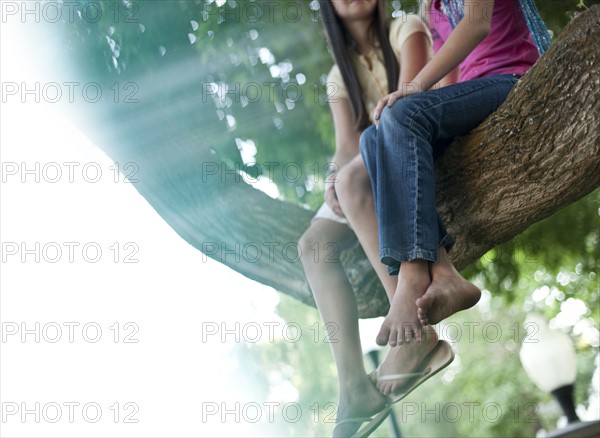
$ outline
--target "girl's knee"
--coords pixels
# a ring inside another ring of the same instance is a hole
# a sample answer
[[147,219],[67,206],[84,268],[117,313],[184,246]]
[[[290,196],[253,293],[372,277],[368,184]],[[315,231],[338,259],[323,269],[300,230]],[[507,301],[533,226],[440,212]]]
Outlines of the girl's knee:
[[313,221],[309,227],[303,234],[298,241],[299,254],[303,265],[306,268],[322,260],[315,259],[315,255],[333,248],[337,250],[344,250],[349,248],[354,245],[356,238],[350,228],[346,225],[325,219],[318,219]]
[[384,108],[380,116],[380,120],[379,124],[385,126],[391,124],[394,126],[403,125],[407,121],[411,119],[420,112],[423,104],[422,96],[419,94],[415,94],[404,97],[394,102],[393,106]]
[[384,149],[403,147],[410,145],[405,139],[412,138],[416,135],[420,137],[429,138],[431,134],[432,127],[430,114],[425,110],[426,106],[426,102],[421,94],[408,96],[396,101],[391,108],[386,107],[382,112],[380,118],[379,129],[385,139],[391,139],[394,141],[386,141],[382,142]]
[[320,242],[332,240],[332,237],[335,241],[337,236],[336,230],[331,228],[336,224],[329,224],[330,221],[322,219],[313,220],[313,221],[307,230],[302,235],[298,241],[298,247],[301,252],[301,257],[306,254],[309,254],[316,244]]
[[361,133],[359,144],[360,152],[366,163],[369,159],[369,157],[373,157],[375,155],[373,153],[377,144],[377,129],[375,125],[371,125]]
[[374,148],[377,143],[377,128],[375,125],[371,125],[360,134],[359,146],[364,159],[364,154],[367,153]]
[[366,205],[372,196],[372,190],[369,175],[362,161],[363,160],[354,160],[341,171],[339,175],[339,179],[336,185],[337,196],[341,206],[347,215],[358,211]]
[[320,240],[321,237],[318,231],[318,227],[316,226],[317,222],[312,222],[308,229],[301,236],[298,241],[298,247],[300,251],[301,257],[303,254],[307,254],[310,248],[315,242]]
[[336,183],[336,192],[338,193],[338,197],[352,197],[364,191],[370,190],[370,181],[368,172],[364,164],[362,159],[356,159],[347,164],[338,174],[338,180]]

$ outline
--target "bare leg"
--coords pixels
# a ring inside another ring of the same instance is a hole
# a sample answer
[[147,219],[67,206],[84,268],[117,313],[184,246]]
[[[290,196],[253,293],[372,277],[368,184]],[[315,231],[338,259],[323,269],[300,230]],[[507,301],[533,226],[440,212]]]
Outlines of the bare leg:
[[360,155],[359,155],[338,172],[338,183],[336,183],[336,191],[340,205],[358,238],[360,243],[383,286],[391,304],[397,286],[397,277],[389,275],[387,268],[380,260],[379,253],[379,244],[378,227],[369,175]]
[[[355,296],[341,263],[337,259],[340,251],[349,247],[355,240],[354,234],[346,225],[323,219],[316,219],[301,238],[302,262],[324,324],[334,324],[337,329],[336,339],[330,344],[338,372],[340,395],[338,410],[338,421],[345,418],[371,416],[385,407],[386,401],[366,374],[364,367],[358,327],[358,313]],[[314,252],[314,243],[321,246],[327,243],[334,243],[338,249],[335,260],[325,263],[317,257],[322,251]],[[334,432],[340,436],[351,436],[356,430],[358,426],[348,422],[336,428]]]
[[467,309],[473,306],[479,301],[481,294],[480,290],[473,284],[462,277],[452,264],[445,249],[442,246],[439,251],[439,261],[430,265],[431,271],[432,281],[423,296],[417,299],[416,303],[418,307],[418,315],[420,323],[424,325],[435,324],[459,311]]
[[421,341],[421,324],[418,318],[416,300],[423,295],[431,283],[428,262],[419,260],[402,263],[398,278],[389,275],[386,267],[380,262],[378,228],[369,176],[361,156],[358,156],[339,172],[336,187],[336,192],[342,208],[385,288],[390,302],[390,310],[383,324],[377,339],[378,344],[385,345],[389,342],[392,347],[414,339]]
[[[424,358],[437,344],[437,335],[433,328],[429,328],[421,338],[421,327],[417,317],[416,296],[410,293],[416,289],[408,284],[410,278],[410,270],[414,268],[421,269],[424,281],[418,288],[423,293],[431,282],[427,263],[410,265],[402,268],[400,277],[390,276],[385,265],[380,262],[378,228],[369,176],[359,155],[339,172],[336,192],[341,206],[360,242],[366,254],[383,284],[391,304],[390,313],[383,325],[380,345],[389,342],[392,346],[403,342],[398,342],[398,329],[396,325],[405,326],[404,322],[411,322],[410,326],[418,334],[414,336],[420,343],[406,344],[392,349],[382,364],[380,370],[381,375],[407,373],[415,370]],[[399,389],[405,382],[382,382],[377,385],[381,392],[386,395]],[[403,319],[395,325],[393,321],[396,316]],[[390,335],[395,327],[394,336]],[[399,290],[400,294],[395,293]]]

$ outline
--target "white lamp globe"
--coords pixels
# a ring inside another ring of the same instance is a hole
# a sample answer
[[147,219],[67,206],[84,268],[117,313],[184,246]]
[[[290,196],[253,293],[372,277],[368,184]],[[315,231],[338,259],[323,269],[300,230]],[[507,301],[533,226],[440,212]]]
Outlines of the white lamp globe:
[[524,340],[520,353],[520,358],[524,369],[529,377],[539,389],[545,392],[551,392],[561,387],[575,383],[576,374],[576,356],[573,342],[567,334],[557,330],[552,330],[548,327],[544,318],[538,314],[528,314],[524,325],[528,335]]

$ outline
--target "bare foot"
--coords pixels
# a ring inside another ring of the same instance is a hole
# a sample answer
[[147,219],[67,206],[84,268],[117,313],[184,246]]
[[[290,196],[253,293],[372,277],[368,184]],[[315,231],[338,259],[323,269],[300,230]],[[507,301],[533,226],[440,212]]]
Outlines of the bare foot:
[[436,264],[432,266],[432,281],[424,295],[416,300],[416,304],[418,308],[418,319],[423,326],[436,324],[455,313],[469,308],[475,305],[479,300],[481,296],[481,291],[473,284],[462,277],[451,264],[442,262],[440,265]]
[[422,325],[418,317],[416,301],[425,293],[431,282],[428,265],[427,261],[404,262],[401,267],[396,290],[387,315],[376,338],[377,344],[382,345],[388,344],[393,347],[414,340],[421,343],[422,331]]
[[[372,381],[366,376],[356,383],[346,382],[344,386],[340,388],[340,398],[337,415],[337,422],[347,418],[358,418],[371,417],[384,409],[387,403],[385,398],[377,389]],[[333,431],[333,437],[349,437],[354,435],[362,425],[362,423],[347,422],[336,426]]]
[[[422,342],[416,343],[408,343],[391,349],[379,369],[379,375],[383,377],[387,375],[410,373],[417,371],[424,358],[434,349],[438,341],[437,335],[434,328],[430,327],[423,330],[423,335]],[[385,396],[395,393],[409,383],[409,380],[381,381],[377,382],[377,389]]]

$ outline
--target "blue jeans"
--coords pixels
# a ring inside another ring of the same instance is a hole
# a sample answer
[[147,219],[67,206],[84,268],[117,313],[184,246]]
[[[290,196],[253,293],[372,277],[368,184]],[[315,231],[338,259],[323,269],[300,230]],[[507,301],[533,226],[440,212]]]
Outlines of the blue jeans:
[[370,126],[361,134],[360,147],[362,156],[370,176],[379,228],[380,252],[381,261],[388,266],[389,274],[397,274],[401,262],[419,259],[435,262],[438,258],[438,249],[441,244],[449,251],[454,242],[453,238],[447,233],[436,211],[434,159],[453,138],[465,134],[477,126],[503,102],[520,76],[507,74],[475,79],[442,88],[404,97],[382,111],[378,127]]

